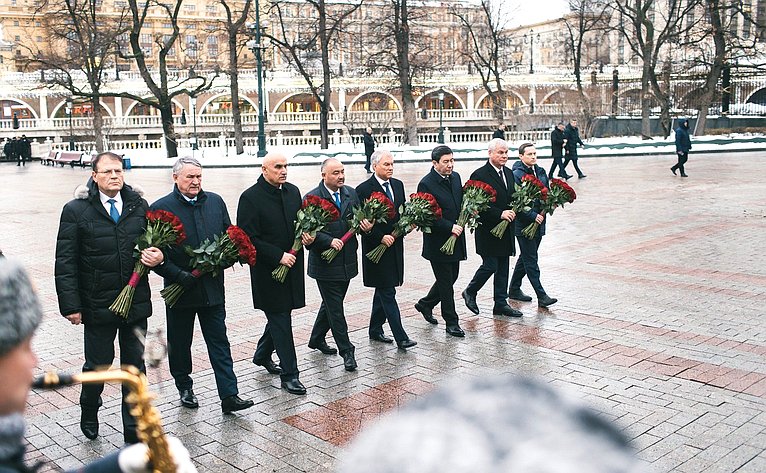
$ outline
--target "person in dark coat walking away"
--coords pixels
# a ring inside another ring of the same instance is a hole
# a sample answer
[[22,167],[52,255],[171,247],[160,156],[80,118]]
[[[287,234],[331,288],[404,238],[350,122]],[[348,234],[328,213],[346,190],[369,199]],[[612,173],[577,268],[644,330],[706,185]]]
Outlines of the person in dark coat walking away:
[[[186,289],[173,307],[166,306],[168,347],[170,371],[174,378],[182,406],[195,409],[200,405],[193,391],[191,347],[195,322],[197,315],[213,370],[223,413],[229,413],[253,406],[253,401],[239,399],[236,375],[233,370],[233,362],[226,327],[224,276],[223,271],[214,277],[210,274],[203,274],[198,278],[192,275],[191,258],[181,246],[174,246],[167,249],[164,264],[155,267],[155,271],[165,279],[165,287],[177,282]],[[195,249],[205,240],[213,241],[215,236],[223,234],[231,223],[226,204],[220,196],[202,189],[202,166],[195,158],[183,157],[177,160],[172,169],[174,185],[172,192],[153,203],[150,209],[169,211],[178,217],[182,223],[187,237],[182,246]]]
[[[360,205],[355,189],[345,185],[345,169],[341,162],[333,158],[328,158],[321,165],[322,182],[307,194],[327,200],[338,207],[340,218],[326,225],[322,231],[317,232],[315,240],[309,247],[308,276],[315,279],[322,299],[309,340],[308,347],[329,355],[340,354],[344,361],[345,371],[353,371],[358,367],[354,355],[355,347],[349,338],[347,324],[344,313],[344,301],[350,282],[358,273],[357,249],[358,245],[355,235],[345,243],[340,239],[350,228],[348,223],[353,217],[353,207]],[[331,248],[340,252],[329,263],[322,258],[322,252]],[[326,343],[326,334],[331,330],[337,346],[337,350]],[[361,231],[369,231],[372,226],[369,221],[363,220]]]
[[563,122],[559,122],[551,133],[551,152],[553,163],[548,174],[549,178],[553,178],[554,172],[558,166],[558,177],[568,179],[573,176],[567,174],[564,170],[564,165],[562,164],[563,154],[563,148],[567,142],[564,131],[565,127]]
[[[32,283],[23,268],[14,261],[0,260],[0,378],[2,382],[0,389],[0,433],[2,437],[0,444],[0,473],[30,473],[43,468],[52,472],[51,465],[38,464],[31,469],[24,461],[26,443],[24,439],[25,427],[24,414],[38,359],[32,348],[32,338],[42,319],[42,309]],[[77,473],[140,473],[152,471],[148,463],[148,447],[144,444],[134,444],[78,468]],[[177,468],[173,471],[184,473],[196,473],[196,469],[190,459],[188,452],[177,438],[166,437],[171,456]],[[40,460],[40,454],[35,457]]]
[[564,133],[566,142],[565,145],[565,150],[566,154],[562,170],[563,177],[567,178],[566,168],[571,160],[580,179],[588,177],[581,171],[578,165],[578,152],[577,148],[578,144],[584,147],[584,144],[580,137],[576,119],[572,119],[565,129]]
[[21,135],[23,136],[16,142],[17,150],[16,152],[18,161],[17,165],[25,166],[26,162],[31,159],[31,142],[25,135]]
[[[253,363],[264,367],[270,374],[280,374],[282,388],[293,394],[306,394],[306,387],[300,382],[291,321],[291,311],[305,306],[304,256],[300,249],[297,255],[290,253],[294,238],[294,222],[302,204],[301,193],[295,185],[287,182],[287,159],[283,154],[271,153],[263,157],[262,174],[254,185],[244,191],[240,197],[237,215],[237,223],[249,236],[257,252],[257,263],[250,268],[252,297],[255,308],[263,310],[267,319],[263,334],[259,340],[253,358]],[[290,268],[285,281],[281,283],[273,279],[270,273],[281,264]],[[301,243],[308,247],[315,238],[304,232]],[[273,362],[272,355],[275,350],[279,358],[279,367]]]
[[[79,186],[75,192],[75,199],[67,203],[62,210],[55,254],[55,282],[60,313],[73,325],[84,325],[84,373],[112,365],[115,355],[114,340],[118,337],[121,364],[134,366],[144,372],[144,346],[137,333],[146,333],[147,319],[152,313],[148,278],[141,278],[137,284],[130,311],[125,319],[108,309],[131,278],[135,262],[133,254],[136,239],[144,233],[148,205],[139,192],[124,184],[122,157],[106,151],[97,155],[92,162],[92,179],[87,186]],[[103,384],[82,385],[80,401],[82,411],[80,426],[84,435],[90,439],[97,438],[99,428],[98,411],[102,403]],[[122,416],[125,442],[136,443],[136,420],[129,414],[129,408],[125,401],[128,391],[123,387]],[[161,263],[164,258],[162,251],[153,247],[142,251],[140,261],[151,269]]]
[[[531,284],[537,296],[538,306],[546,307],[556,303],[557,299],[549,297],[545,291],[540,281],[540,272],[538,262],[538,251],[542,238],[545,233],[545,216],[542,212],[542,202],[537,199],[530,204],[531,208],[528,212],[520,212],[515,221],[515,233],[519,246],[520,254],[511,277],[509,292],[509,298],[520,301],[532,301],[531,297],[525,294],[521,289],[522,280],[526,276]],[[544,169],[536,165],[537,157],[535,146],[530,143],[524,143],[519,149],[520,160],[512,165],[514,182],[520,185],[522,178],[526,175],[531,175],[537,177],[548,188],[549,180]],[[524,228],[535,221],[540,225],[534,239],[529,239],[521,233]]]
[[18,161],[17,148],[17,144],[16,146],[17,141],[15,137],[7,140],[3,148],[4,153],[6,157],[9,161],[17,161],[17,166],[20,166],[20,163]]
[[[467,259],[466,244],[463,228],[456,223],[462,206],[462,183],[459,174],[453,171],[454,165],[453,151],[447,145],[440,145],[432,150],[432,169],[418,184],[417,192],[426,192],[432,194],[442,209],[442,217],[431,227],[431,233],[423,233],[422,257],[430,261],[435,281],[427,294],[416,303],[415,307],[430,324],[438,324],[432,313],[436,305],[441,304],[441,315],[445,321],[447,334],[457,337],[464,337],[465,333],[459,325],[459,318],[455,308],[454,291],[454,284],[458,278],[460,261]],[[444,254],[440,249],[451,235],[458,236],[453,255]]]
[[[403,182],[393,177],[394,159],[390,151],[379,149],[372,155],[371,164],[374,174],[367,180],[358,185],[356,189],[359,199],[363,202],[375,192],[384,193],[394,203],[395,216],[384,223],[376,221],[370,232],[362,233],[362,255],[363,281],[365,286],[375,288],[368,331],[370,339],[385,343],[391,343],[395,340],[398,347],[403,350],[413,347],[418,343],[409,338],[402,324],[400,311],[396,298],[396,287],[401,286],[404,280],[404,248],[403,237],[395,238],[391,234],[395,225],[400,219],[399,209],[405,201],[405,192]],[[363,256],[382,243],[388,247],[377,264]],[[382,327],[387,320],[394,339],[387,337]]]
[[505,140],[505,135],[506,125],[504,124],[500,124],[497,129],[493,132],[492,139],[494,139],[498,138],[504,140]]
[[688,160],[688,155],[691,148],[691,143],[689,131],[689,121],[685,117],[678,120],[679,125],[675,130],[675,143],[678,160],[677,164],[671,167],[671,171],[676,175],[676,170],[680,170],[681,177],[688,177],[685,171],[684,165]]
[[371,127],[367,127],[362,136],[365,149],[366,159],[365,169],[368,174],[372,172],[370,167],[371,163],[371,157],[375,149],[375,139],[372,134],[373,131]]
[[516,216],[514,211],[507,208],[514,190],[513,172],[505,166],[508,159],[508,144],[504,140],[497,138],[490,141],[488,147],[489,159],[484,165],[473,172],[470,179],[485,182],[497,192],[495,202],[491,202],[488,208],[479,215],[479,225],[475,232],[476,253],[482,257],[482,263],[463,292],[462,296],[468,309],[476,315],[480,312],[476,299],[477,294],[491,276],[493,279],[493,315],[502,315],[516,317],[522,316],[521,312],[510,307],[508,301],[509,257],[515,255],[514,234],[512,225],[500,239],[491,234],[491,230],[503,220],[512,223]]

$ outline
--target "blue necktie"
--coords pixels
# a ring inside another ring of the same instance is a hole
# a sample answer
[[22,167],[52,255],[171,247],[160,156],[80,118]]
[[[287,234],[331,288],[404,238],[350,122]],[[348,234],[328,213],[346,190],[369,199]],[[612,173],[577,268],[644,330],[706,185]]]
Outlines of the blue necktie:
[[116,201],[115,199],[108,199],[107,202],[110,203],[110,209],[109,213],[114,222],[117,223],[120,217],[120,215],[115,205]]
[[390,183],[388,182],[384,182],[383,185],[384,186],[386,195],[391,201],[393,203],[394,200],[390,189]]
[[337,191],[333,193],[333,194],[336,206],[340,209],[341,207],[341,202],[339,194]]

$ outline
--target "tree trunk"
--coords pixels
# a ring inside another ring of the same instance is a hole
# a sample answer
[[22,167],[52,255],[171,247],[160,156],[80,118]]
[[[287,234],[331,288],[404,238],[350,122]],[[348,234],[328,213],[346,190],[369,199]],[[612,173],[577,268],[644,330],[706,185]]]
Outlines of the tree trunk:
[[402,144],[407,144],[411,146],[417,146],[419,143],[417,127],[417,118],[411,80],[411,68],[409,50],[410,35],[409,34],[409,21],[407,0],[401,0],[397,5],[395,2],[395,7],[398,7],[399,23],[398,27],[395,32],[398,77],[402,96],[403,116],[403,132]]
[[105,143],[103,131],[103,114],[100,103],[100,98],[98,94],[95,94],[92,99],[93,117],[95,148],[97,153],[101,153],[105,151]]
[[713,41],[715,47],[713,61],[706,77],[702,93],[698,100],[698,115],[693,135],[701,135],[705,133],[707,115],[716,93],[716,86],[725,66],[726,44],[721,18],[720,4],[719,0],[708,0],[705,5],[708,10],[712,29]]
[[652,93],[650,89],[650,84],[651,64],[648,60],[644,60],[641,82],[641,129],[642,139],[651,139],[651,121],[650,121],[652,102]]
[[236,154],[239,155],[244,153],[243,133],[242,128],[241,111],[239,102],[238,73],[238,66],[236,40],[236,35],[229,31],[228,41],[229,55],[229,67],[230,85],[232,109],[232,117],[233,123]]
[[174,158],[178,156],[177,145],[177,136],[174,129],[174,118],[172,114],[172,106],[170,100],[166,103],[161,103],[159,108],[161,115],[161,119],[163,128],[164,142],[167,158]]
[[329,112],[331,100],[331,86],[330,88],[331,74],[329,60],[329,40],[327,30],[327,12],[324,0],[320,0],[319,25],[319,31],[322,66],[323,73],[322,96],[320,102],[320,149],[328,149],[329,145],[329,134],[328,130]]

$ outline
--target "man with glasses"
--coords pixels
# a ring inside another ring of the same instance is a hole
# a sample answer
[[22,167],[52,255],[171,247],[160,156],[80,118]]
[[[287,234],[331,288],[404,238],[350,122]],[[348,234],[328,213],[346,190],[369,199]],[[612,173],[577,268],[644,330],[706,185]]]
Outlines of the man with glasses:
[[[99,153],[93,160],[91,179],[86,186],[78,186],[73,199],[64,206],[61,216],[56,248],[55,267],[55,281],[60,313],[72,324],[84,326],[84,372],[111,366],[115,356],[114,340],[119,337],[120,364],[134,366],[145,372],[143,359],[144,347],[138,335],[146,331],[148,317],[153,313],[147,277],[138,282],[130,311],[124,319],[108,309],[131,277],[135,261],[133,254],[136,239],[144,232],[148,204],[140,191],[124,183],[122,157],[113,153]],[[103,384],[82,385],[80,400],[81,410],[80,428],[88,439],[95,439],[99,433],[98,410],[102,404]],[[130,414],[125,399],[127,391],[123,389],[122,417],[125,443],[137,443],[136,421]],[[140,261],[148,267],[155,267],[164,260],[162,251],[153,247],[142,251]]]

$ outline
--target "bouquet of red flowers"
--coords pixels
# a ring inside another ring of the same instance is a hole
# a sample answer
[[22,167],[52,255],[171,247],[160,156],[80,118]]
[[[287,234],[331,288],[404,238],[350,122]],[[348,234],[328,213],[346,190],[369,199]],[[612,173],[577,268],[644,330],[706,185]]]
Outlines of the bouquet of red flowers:
[[[425,233],[430,233],[433,223],[442,217],[442,211],[435,198],[431,194],[427,193],[419,192],[410,195],[410,201],[402,206],[400,210],[400,218],[392,230],[391,235],[395,238],[406,235],[411,232],[414,228],[418,228]],[[366,254],[367,258],[374,263],[378,263],[388,247],[382,243]]]
[[[314,235],[328,224],[338,219],[340,215],[336,206],[328,201],[317,196],[313,195],[307,195],[302,204],[301,208],[297,213],[297,218],[295,224],[295,238],[291,248],[288,253],[296,256],[302,246],[301,237],[303,233]],[[281,283],[285,281],[288,272],[290,268],[281,264],[272,271],[272,278]]]
[[[551,179],[550,183],[550,187],[544,195],[542,214],[547,215],[552,215],[557,207],[563,207],[565,203],[572,203],[576,198],[576,193],[566,182],[559,179]],[[522,230],[522,234],[529,239],[533,239],[540,225],[535,221]]]
[[[359,233],[361,222],[366,219],[370,222],[378,222],[385,223],[389,218],[393,218],[395,214],[395,210],[393,202],[384,194],[379,192],[373,192],[370,196],[361,206],[354,209],[352,219],[350,222],[350,229],[341,238],[344,244],[355,235]],[[321,256],[325,261],[330,262],[336,257],[339,251],[331,248],[322,252]]]
[[[215,235],[212,242],[206,238],[196,250],[185,246],[186,253],[191,257],[190,264],[192,268],[191,274],[197,279],[205,274],[212,274],[214,278],[219,272],[232,266],[236,263],[254,265],[256,261],[256,251],[246,233],[240,228],[234,225],[230,225],[225,232],[220,235]],[[173,307],[185,290],[181,284],[173,283],[162,290],[160,293],[168,307]]]
[[173,213],[163,210],[156,210],[146,212],[147,227],[145,231],[137,240],[134,255],[138,260],[135,265],[129,281],[109,308],[114,313],[122,317],[127,318],[137,286],[141,278],[147,275],[148,269],[140,261],[140,254],[142,250],[152,247],[159,248],[173,244],[178,245],[186,239],[185,231],[181,222]]
[[[509,203],[510,209],[517,213],[530,211],[530,202],[538,197],[544,199],[548,191],[542,182],[534,175],[527,174],[522,177],[520,184],[514,184],[515,190],[511,202]],[[502,238],[510,222],[503,220],[492,229],[490,233],[497,238]]]
[[[485,210],[489,207],[489,203],[496,201],[496,191],[490,186],[482,181],[474,180],[468,180],[463,187],[463,197],[461,209],[458,219],[457,225],[462,226],[464,230],[476,228],[478,224],[477,217],[479,213]],[[448,255],[453,255],[457,237],[458,236],[453,233],[439,250]]]

